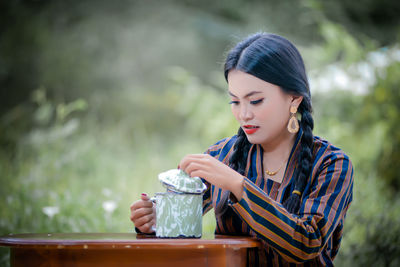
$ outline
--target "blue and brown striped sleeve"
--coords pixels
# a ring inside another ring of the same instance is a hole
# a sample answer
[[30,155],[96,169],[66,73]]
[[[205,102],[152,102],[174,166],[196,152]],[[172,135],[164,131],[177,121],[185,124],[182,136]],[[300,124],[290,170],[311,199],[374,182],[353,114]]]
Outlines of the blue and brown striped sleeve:
[[312,177],[316,177],[307,186],[303,195],[299,215],[290,214],[281,204],[271,198],[248,178],[244,177],[244,190],[242,198],[239,202],[232,204],[234,210],[260,238],[264,240],[286,260],[292,262],[300,263],[318,256],[340,221],[343,220],[352,197],[353,173],[352,165],[348,157],[340,151],[332,151],[327,155],[321,155],[322,159],[316,159],[317,164],[314,168]]
[[[223,151],[229,141],[229,143],[234,143],[233,138],[224,138],[208,148],[205,153],[211,155],[212,157],[219,158],[221,151]],[[213,208],[212,203],[212,195],[211,184],[205,180],[206,179],[201,178],[204,184],[205,183],[207,187],[207,188],[203,195],[203,215]]]

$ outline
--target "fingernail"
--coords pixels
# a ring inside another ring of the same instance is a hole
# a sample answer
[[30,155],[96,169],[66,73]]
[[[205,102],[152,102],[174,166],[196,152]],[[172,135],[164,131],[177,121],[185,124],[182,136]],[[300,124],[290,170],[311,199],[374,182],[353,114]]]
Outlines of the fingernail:
[[179,166],[178,164],[177,169],[180,169],[180,165]]
[[148,195],[145,193],[140,194],[145,197]]

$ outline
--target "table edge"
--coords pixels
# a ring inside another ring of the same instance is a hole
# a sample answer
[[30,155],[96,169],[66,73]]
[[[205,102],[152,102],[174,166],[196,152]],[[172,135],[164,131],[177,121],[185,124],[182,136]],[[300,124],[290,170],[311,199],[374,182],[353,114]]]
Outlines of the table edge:
[[236,249],[257,247],[261,246],[261,241],[254,237],[242,236],[228,236],[216,235],[214,239],[188,238],[158,238],[154,236],[145,236],[144,238],[123,240],[119,239],[106,239],[102,240],[82,239],[76,240],[72,239],[68,240],[62,239],[30,239],[18,238],[18,234],[8,236],[0,236],[0,246],[14,248],[30,248],[61,249],[65,248],[74,249],[128,249],[143,249],[154,248],[167,249],[169,248],[174,249],[178,247],[183,248],[231,248]]

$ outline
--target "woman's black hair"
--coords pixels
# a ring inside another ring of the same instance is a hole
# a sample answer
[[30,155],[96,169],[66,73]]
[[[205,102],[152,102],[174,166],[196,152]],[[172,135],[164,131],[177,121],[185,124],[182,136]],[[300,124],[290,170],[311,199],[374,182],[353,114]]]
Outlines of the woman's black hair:
[[[288,40],[278,35],[267,33],[258,33],[248,37],[239,43],[228,53],[224,68],[225,79],[228,81],[228,75],[229,71],[234,69],[242,71],[265,81],[279,86],[285,93],[298,96],[303,96],[303,99],[297,110],[301,115],[300,126],[302,130],[301,144],[301,148],[298,160],[298,168],[295,176],[294,189],[283,203],[284,207],[291,213],[297,214],[300,206],[301,196],[292,192],[295,190],[299,191],[302,195],[311,171],[312,163],[313,124],[311,98],[308,81],[303,60],[297,48]],[[248,153],[251,146],[243,130],[239,128],[236,141],[234,147],[229,163],[233,169],[244,175],[247,162]],[[216,207],[216,214],[221,215],[220,207]]]

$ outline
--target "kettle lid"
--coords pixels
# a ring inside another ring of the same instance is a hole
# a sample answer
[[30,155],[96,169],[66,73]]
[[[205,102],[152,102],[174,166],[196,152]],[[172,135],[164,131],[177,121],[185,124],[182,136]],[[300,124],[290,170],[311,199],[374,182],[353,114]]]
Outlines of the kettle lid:
[[185,193],[200,194],[205,191],[207,187],[202,181],[199,177],[191,177],[183,171],[178,169],[172,169],[165,172],[159,173],[158,178],[163,185],[172,191],[176,191]]

